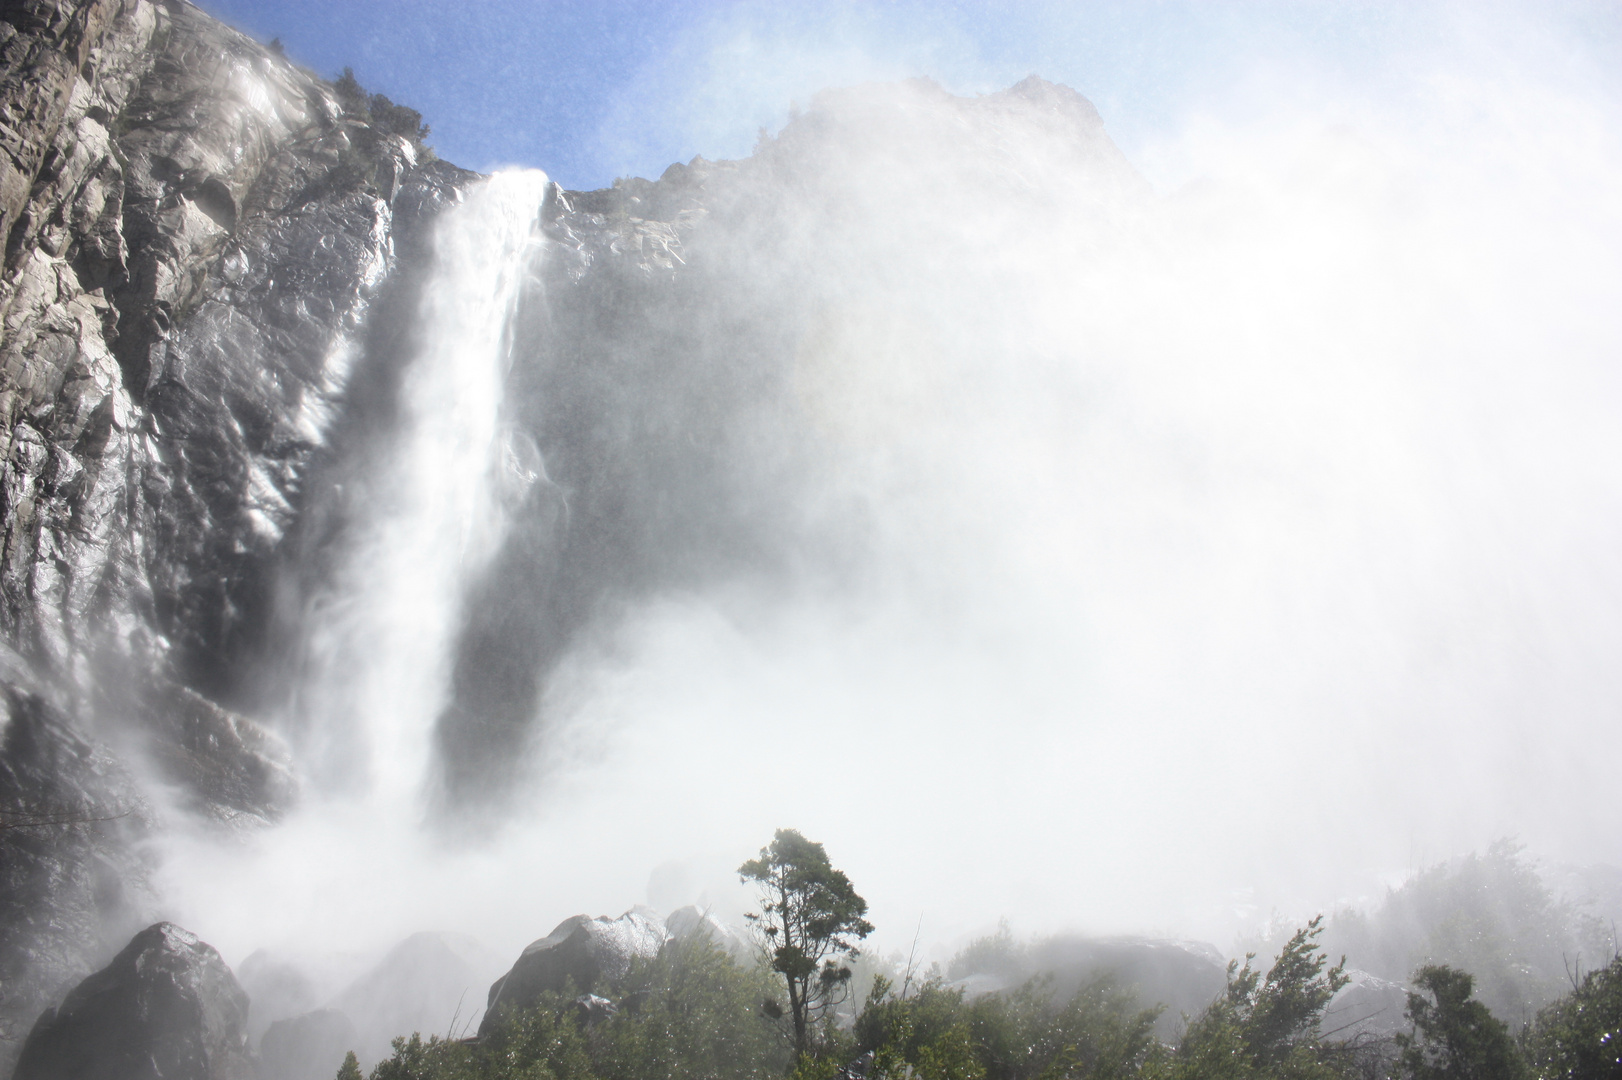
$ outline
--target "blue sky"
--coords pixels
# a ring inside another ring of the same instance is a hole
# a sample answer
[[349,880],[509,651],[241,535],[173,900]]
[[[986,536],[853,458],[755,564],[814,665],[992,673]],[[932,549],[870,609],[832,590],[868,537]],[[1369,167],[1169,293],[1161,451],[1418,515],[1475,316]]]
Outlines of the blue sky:
[[363,84],[423,111],[442,157],[481,171],[505,164],[540,167],[571,189],[604,186],[620,175],[657,176],[671,160],[747,155],[761,127],[774,130],[821,87],[927,74],[958,93],[989,92],[1033,73],[1076,87],[1095,102],[1122,148],[1161,185],[1185,180],[1175,160],[1156,160],[1151,149],[1197,113],[1240,114],[1274,95],[1304,95],[1323,104],[1360,97],[1399,101],[1450,56],[1506,49],[1581,73],[1612,90],[1622,46],[1622,5],[1607,2],[1512,4],[1209,2],[956,2],[656,3],[625,0],[471,0],[452,6],[437,0],[202,0],[202,7],[262,40],[280,36],[290,57],[327,76],[351,65]]

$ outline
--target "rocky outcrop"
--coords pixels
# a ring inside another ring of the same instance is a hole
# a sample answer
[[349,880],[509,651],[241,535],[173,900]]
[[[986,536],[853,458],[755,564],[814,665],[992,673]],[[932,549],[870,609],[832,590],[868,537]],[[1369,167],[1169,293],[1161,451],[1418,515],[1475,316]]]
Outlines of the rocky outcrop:
[[[180,0],[42,0],[8,8],[0,51],[0,85],[34,88],[12,107],[6,205],[9,241],[0,293],[0,551],[0,626],[38,674],[80,696],[87,718],[148,730],[170,775],[195,793],[201,807],[273,817],[292,795],[283,756],[240,707],[250,697],[238,665],[266,626],[275,555],[299,508],[312,459],[328,445],[362,342],[364,317],[424,223],[451,201],[470,176],[344,112],[326,83]],[[63,83],[50,108],[36,83],[48,76]]]
[[510,971],[490,987],[485,1015],[479,1029],[482,1036],[500,1017],[532,1006],[544,993],[573,992],[586,995],[626,976],[634,961],[655,959],[669,937],[662,919],[649,909],[635,908],[616,919],[579,915],[564,921],[552,933],[526,947]]
[[25,1042],[14,1075],[17,1080],[255,1080],[245,1041],[248,1000],[215,950],[186,931],[162,922],[139,933],[108,967],[83,980],[58,1007],[43,1014]]
[[1348,1042],[1375,1037],[1386,1037],[1409,1030],[1412,1026],[1406,1015],[1408,991],[1404,986],[1375,976],[1365,971],[1352,969],[1345,972],[1348,981],[1333,997],[1325,1010],[1320,1029],[1325,1038]]

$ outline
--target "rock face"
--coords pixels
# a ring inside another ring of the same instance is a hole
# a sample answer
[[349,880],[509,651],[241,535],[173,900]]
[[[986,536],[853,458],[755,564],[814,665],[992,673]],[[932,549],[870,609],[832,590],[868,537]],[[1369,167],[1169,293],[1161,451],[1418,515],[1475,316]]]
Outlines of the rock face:
[[[270,586],[312,462],[331,447],[342,397],[368,345],[399,331],[369,329],[368,312],[407,304],[424,227],[473,177],[344,112],[327,83],[180,0],[19,0],[0,10],[0,222],[6,242],[0,282],[0,626],[10,658],[0,675],[13,715],[0,762],[17,813],[47,814],[56,806],[131,807],[140,802],[117,758],[136,758],[205,816],[230,826],[273,821],[297,794],[283,741],[250,715],[253,683],[241,666],[269,625]],[[83,977],[126,935],[143,874],[126,850],[135,817],[116,825],[5,830],[5,892],[0,897],[0,1029],[26,1027],[65,977]],[[15,1043],[0,1043],[0,1072],[7,1067]]]
[[526,947],[509,972],[490,986],[486,1011],[479,1032],[484,1034],[504,1012],[521,1010],[531,1005],[544,993],[569,989],[586,995],[626,975],[635,959],[655,959],[669,937],[662,919],[649,909],[636,908],[617,918],[576,916],[564,921],[550,934]]
[[[0,8],[0,687],[11,717],[0,744],[0,810],[28,827],[0,829],[0,1034],[19,1033],[70,984],[105,963],[126,934],[152,917],[138,843],[174,812],[226,830],[270,826],[300,794],[295,701],[299,620],[321,599],[346,531],[356,469],[398,420],[401,375],[413,355],[433,223],[477,178],[345,107],[329,84],[180,0],[13,0]],[[859,497],[826,482],[849,424],[833,328],[872,322],[852,297],[890,295],[904,266],[908,295],[962,302],[959,268],[995,262],[1001,229],[1086,214],[1087,192],[1129,196],[1141,186],[1079,94],[1033,79],[1002,93],[960,100],[926,82],[828,95],[745,162],[694,162],[597,192],[552,191],[541,210],[547,249],[516,316],[500,421],[540,478],[510,510],[500,549],[466,590],[432,754],[443,816],[499,808],[548,714],[547,686],[574,646],[637,599],[740,575],[840,574],[863,542]],[[627,943],[586,919],[501,981],[490,1000],[516,1000],[571,973],[581,991],[664,933],[653,919],[625,916]],[[962,241],[916,193],[939,179],[984,194],[984,228]],[[896,304],[884,318],[921,341],[932,313]],[[1027,165],[1064,173],[1063,192],[1032,189]],[[50,824],[59,807],[85,820]],[[0,1041],[1,1075],[16,1043]]]
[[173,924],[159,923],[138,934],[107,968],[89,977],[69,994],[60,1007],[42,1015],[25,1043],[14,1076],[24,1080],[255,1080],[245,1044],[248,1000],[215,950]]
[[137,844],[149,831],[148,810],[133,781],[106,747],[77,734],[61,710],[40,693],[22,690],[14,683],[0,687],[0,986],[4,993],[0,1010],[0,1046],[13,1048],[0,1067],[6,1068],[36,1017],[91,970],[87,956],[111,956],[142,923],[151,898]]
[[1326,1036],[1348,1042],[1373,1036],[1385,1037],[1409,1030],[1412,1026],[1406,1015],[1408,991],[1404,986],[1375,976],[1365,971],[1353,969],[1346,972],[1349,981],[1331,1000],[1325,1012],[1321,1027]]

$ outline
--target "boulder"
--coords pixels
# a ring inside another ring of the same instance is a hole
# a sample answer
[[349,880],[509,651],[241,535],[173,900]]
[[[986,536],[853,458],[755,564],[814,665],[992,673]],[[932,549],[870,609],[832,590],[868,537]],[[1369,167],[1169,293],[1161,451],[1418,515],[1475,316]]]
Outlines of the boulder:
[[480,1035],[487,1033],[501,1013],[521,1010],[534,1004],[543,993],[563,991],[566,987],[586,995],[626,975],[634,960],[655,958],[669,938],[664,921],[657,913],[639,906],[616,918],[576,916],[562,922],[550,935],[528,945],[508,973],[491,985]]
[[82,981],[56,1009],[47,1009],[32,1029],[18,1061],[13,1080],[254,1080],[246,1042],[248,999],[216,951],[192,934],[170,923],[159,923],[137,934],[107,967]]
[[468,1033],[479,1014],[477,987],[486,985],[503,967],[501,959],[477,940],[464,935],[427,931],[410,936],[390,950],[375,966],[360,976],[329,1002],[355,1022],[356,1038],[347,1048],[355,1050],[363,1067],[389,1056],[391,1039],[418,1031],[424,1036],[459,1037]]
[[356,1046],[357,1038],[355,1024],[345,1015],[336,1009],[321,1009],[293,1018],[275,1021],[267,1030],[259,1045],[259,1080],[331,1080],[344,1060],[345,1054]]
[[1091,981],[1106,977],[1136,994],[1142,1005],[1166,1005],[1155,1025],[1156,1037],[1168,1042],[1177,1040],[1184,1017],[1199,1014],[1226,987],[1226,962],[1220,951],[1202,942],[1134,937],[1096,938],[1069,934],[1051,937],[1024,948],[1009,947],[982,953],[969,961],[952,965],[953,985],[971,998],[1010,989],[1034,977],[1048,977],[1055,1000],[1066,1000]]
[[1353,969],[1346,971],[1348,981],[1332,998],[1326,1009],[1320,1028],[1325,1038],[1349,1042],[1362,1037],[1384,1037],[1408,1030],[1410,1024],[1406,1017],[1407,991],[1402,985],[1379,978],[1365,971]]
[[717,919],[709,911],[693,905],[687,905],[672,912],[665,921],[666,930],[672,940],[683,941],[695,936],[702,937],[736,959],[746,958],[753,950],[754,946],[747,936]]

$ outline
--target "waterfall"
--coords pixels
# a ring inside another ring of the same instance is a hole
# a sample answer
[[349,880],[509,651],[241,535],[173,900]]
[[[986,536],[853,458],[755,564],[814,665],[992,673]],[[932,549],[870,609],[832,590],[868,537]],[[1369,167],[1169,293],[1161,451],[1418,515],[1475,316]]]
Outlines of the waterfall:
[[506,525],[501,508],[502,470],[512,455],[502,425],[504,387],[511,358],[510,324],[525,279],[539,250],[538,217],[548,179],[538,170],[497,172],[439,220],[434,237],[434,260],[420,309],[420,344],[401,377],[397,426],[354,490],[344,494],[354,516],[336,573],[310,613],[303,644],[304,666],[294,700],[307,771],[329,786],[363,793],[383,807],[404,808],[419,799],[430,774],[435,721],[446,701],[452,651],[467,584],[496,551]]

